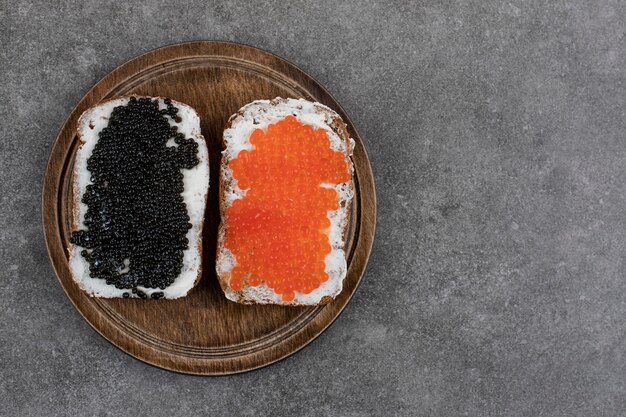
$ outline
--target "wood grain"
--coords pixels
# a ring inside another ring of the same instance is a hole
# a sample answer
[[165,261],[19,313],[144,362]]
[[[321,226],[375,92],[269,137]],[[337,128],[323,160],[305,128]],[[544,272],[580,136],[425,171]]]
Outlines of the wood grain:
[[[242,372],[264,366],[286,357],[308,344],[333,322],[347,304],[358,285],[368,260],[374,237],[376,218],[376,202],[374,182],[369,161],[362,141],[346,114],[326,90],[304,72],[288,62],[267,52],[240,44],[204,41],[173,45],[151,51],[120,66],[100,81],[87,93],[68,117],[53,146],[44,179],[42,206],[44,233],[49,255],[58,278],[68,297],[80,313],[102,336],[127,353],[150,364],[174,371],[202,375],[218,375]],[[356,193],[352,211],[347,246],[349,268],[343,290],[336,300],[324,306],[312,307],[247,306],[225,300],[215,274],[215,252],[217,227],[219,222],[217,181],[221,148],[221,134],[228,117],[249,101],[277,97],[305,98],[326,104],[341,115],[356,143],[354,154]],[[69,222],[71,172],[78,143],[75,133],[78,118],[83,111],[105,99],[126,94],[166,96],[193,106],[201,116],[201,128],[209,149],[211,170],[211,182],[203,232],[203,277],[187,297],[179,300],[93,299],[82,292],[71,278],[68,264]]]

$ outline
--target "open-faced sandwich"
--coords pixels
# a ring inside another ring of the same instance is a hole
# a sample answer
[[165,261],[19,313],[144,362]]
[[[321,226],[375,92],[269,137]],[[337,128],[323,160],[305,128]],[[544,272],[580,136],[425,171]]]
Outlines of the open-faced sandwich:
[[111,99],[85,111],[79,119],[77,132],[80,143],[74,163],[70,213],[72,233],[69,246],[70,268],[74,279],[90,296],[101,297],[179,298],[186,295],[201,277],[202,228],[209,182],[208,151],[201,133],[199,115],[189,106],[169,99],[133,96]]
[[353,169],[351,158],[354,142],[349,136],[345,124],[337,113],[322,104],[303,100],[277,98],[273,100],[259,100],[246,105],[230,118],[223,134],[224,149],[220,170],[220,204],[221,222],[218,234],[216,270],[219,280],[227,298],[240,303],[253,304],[314,305],[327,303],[340,293],[346,273],[345,241],[353,190]]

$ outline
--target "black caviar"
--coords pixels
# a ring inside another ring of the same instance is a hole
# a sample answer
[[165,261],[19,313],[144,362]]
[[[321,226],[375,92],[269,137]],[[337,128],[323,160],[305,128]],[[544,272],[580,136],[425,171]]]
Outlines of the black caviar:
[[[168,117],[179,123],[178,109],[168,99],[164,100],[168,108],[160,110],[158,100],[132,97],[127,105],[115,107],[105,128],[99,134],[99,139],[87,163],[87,168],[91,175],[91,181],[82,197],[82,202],[88,206],[84,221],[86,229],[75,231],[71,237],[70,242],[87,249],[80,253],[89,262],[90,276],[104,280],[119,289],[127,289],[141,298],[148,296],[136,287],[165,289],[179,275],[183,265],[183,251],[188,248],[187,230],[192,227],[182,195],[184,187],[182,169],[189,169],[198,164],[198,144],[177,131],[177,127],[170,125]],[[151,298],[160,298],[164,294],[158,291]],[[123,297],[129,297],[131,293],[125,292]],[[176,145],[171,147],[170,138]]]

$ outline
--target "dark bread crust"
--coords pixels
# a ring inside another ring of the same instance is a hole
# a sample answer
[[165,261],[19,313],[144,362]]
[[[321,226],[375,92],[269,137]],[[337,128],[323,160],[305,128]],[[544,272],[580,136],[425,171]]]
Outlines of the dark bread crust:
[[[219,208],[221,221],[218,230],[218,242],[216,252],[216,272],[220,286],[230,300],[238,303],[251,305],[258,304],[269,304],[265,302],[261,303],[257,300],[245,296],[242,291],[234,291],[228,286],[229,274],[222,275],[219,270],[225,233],[228,226],[226,215],[226,199],[224,193],[231,188],[231,182],[223,175],[228,168],[230,161],[223,153],[220,164],[219,193]],[[347,150],[346,158],[349,163],[352,176],[354,178],[354,166],[351,157],[353,149],[353,144],[351,140],[345,123],[338,114],[327,107],[317,103],[313,103],[317,112],[325,114],[332,121],[328,125],[332,130],[344,143]],[[342,225],[343,254],[345,259],[346,254],[345,241],[350,219],[349,215],[352,202],[352,197],[345,201],[344,206],[348,214]],[[224,131],[232,127],[234,121],[244,116],[245,105],[236,113],[231,116],[225,125]],[[317,305],[322,305],[331,302],[338,294],[323,296]],[[275,106],[289,100],[278,97],[269,101],[269,106]],[[310,306],[310,304],[295,302],[282,302],[277,304],[289,306]],[[354,196],[354,183],[352,179],[348,183],[350,194]],[[222,150],[226,149],[226,143],[222,135]]]
[[[70,219],[71,231],[77,230],[79,225],[79,206],[82,196],[78,186],[77,176],[78,164],[74,163],[71,180],[72,188],[71,186],[70,205],[69,210],[71,213]],[[109,102],[124,99],[130,99],[131,97],[163,100],[167,97],[155,96],[125,95],[127,96],[119,96],[102,101],[86,110],[81,115],[78,120],[76,131],[79,143],[75,156],[85,143],[81,137],[81,127],[88,121],[85,118],[90,116],[92,110]],[[199,260],[199,264],[198,273],[193,285],[188,291],[187,294],[198,284],[202,276],[202,254],[203,250],[202,239],[202,232],[204,224],[204,217],[202,217],[198,227],[200,232],[196,241]],[[68,250],[70,259],[76,256],[81,256],[78,252],[78,247],[70,243]],[[73,279],[80,285],[80,280],[75,274],[74,270],[70,268]],[[183,105],[190,108],[192,107],[175,100],[171,100],[174,105]],[[204,195],[204,207],[206,207],[208,192]],[[200,133],[196,139],[204,141],[204,137]],[[92,292],[87,293],[92,297],[96,297]],[[206,163],[209,164],[211,160],[207,159]],[[89,128],[94,128],[90,123]]]

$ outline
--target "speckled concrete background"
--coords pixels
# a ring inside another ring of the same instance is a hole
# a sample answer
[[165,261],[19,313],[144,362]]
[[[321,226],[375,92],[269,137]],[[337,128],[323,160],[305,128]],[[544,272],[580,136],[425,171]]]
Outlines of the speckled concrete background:
[[[123,415],[228,415],[583,416],[618,416],[626,414],[626,4],[622,1],[425,1],[408,4],[367,1],[261,2],[154,1],[132,2],[95,0],[39,2],[0,0],[1,49],[0,236],[0,416]],[[368,271],[356,296],[336,323],[306,349],[271,367],[234,377],[204,378],[179,375],[147,366],[116,349],[91,329],[69,303],[55,279],[43,243],[40,221],[41,180],[51,144],[69,111],[95,82],[130,57],[169,43],[202,39],[234,40],[261,47],[289,59],[321,81],[346,109],[366,142],[377,180],[379,208],[377,238]]]

